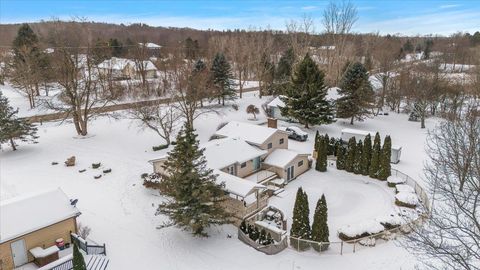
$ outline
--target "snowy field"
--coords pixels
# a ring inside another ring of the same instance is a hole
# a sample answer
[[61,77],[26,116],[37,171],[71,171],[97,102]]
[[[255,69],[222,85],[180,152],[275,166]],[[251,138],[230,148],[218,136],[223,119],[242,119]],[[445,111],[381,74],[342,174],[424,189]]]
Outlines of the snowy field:
[[[71,123],[44,123],[39,129],[39,144],[21,144],[18,151],[11,151],[6,144],[0,152],[0,200],[21,194],[59,186],[71,197],[80,199],[77,206],[82,212],[79,221],[92,228],[91,239],[99,243],[106,243],[111,269],[273,269],[277,270],[286,269],[413,269],[415,259],[393,241],[353,253],[341,255],[319,254],[310,251],[299,253],[289,248],[277,255],[271,256],[258,252],[236,239],[236,229],[230,225],[210,229],[209,239],[193,238],[190,234],[175,228],[155,229],[165,221],[164,216],[155,216],[156,205],[163,199],[160,195],[143,187],[140,174],[153,171],[147,161],[165,154],[168,150],[153,152],[152,146],[164,143],[159,137],[148,130],[140,130],[136,123],[124,118],[119,120],[103,117],[92,121],[87,138],[78,139]],[[322,191],[326,194],[329,207],[329,220],[331,240],[336,240],[336,227],[352,222],[375,217],[390,211],[393,206],[393,193],[373,180],[334,170],[322,173],[311,170],[291,183],[281,195],[284,198],[272,198],[271,203],[283,209],[289,217],[292,213],[295,193],[299,186],[304,186],[309,196],[311,212]],[[424,144],[427,130],[421,130],[419,123],[407,122],[408,115],[392,113],[388,116],[380,116],[354,125],[355,128],[381,132],[382,137],[391,134],[394,144],[403,146],[401,162],[394,167],[420,180],[425,155]],[[245,93],[243,99],[237,101],[240,110],[236,111],[231,107],[221,109],[218,114],[205,114],[195,121],[195,126],[201,142],[206,142],[220,123],[231,120],[254,122],[247,120],[252,116],[245,113],[245,108],[250,104],[260,105],[269,100],[269,96],[259,100],[255,92]],[[330,125],[318,127],[319,133],[327,133],[331,136],[340,136],[341,129],[351,127],[348,122],[342,120]],[[289,148],[308,152],[312,152],[315,129],[310,129],[308,142],[289,141]],[[98,179],[92,177],[102,171],[91,168],[91,163],[102,162],[102,169],[111,168],[113,172]],[[64,167],[63,162],[72,155],[77,157],[76,167]],[[427,119],[427,128],[433,128],[437,120]],[[265,115],[259,115],[258,124],[265,121]],[[288,125],[280,121],[278,125]],[[50,165],[54,161],[60,165]]]

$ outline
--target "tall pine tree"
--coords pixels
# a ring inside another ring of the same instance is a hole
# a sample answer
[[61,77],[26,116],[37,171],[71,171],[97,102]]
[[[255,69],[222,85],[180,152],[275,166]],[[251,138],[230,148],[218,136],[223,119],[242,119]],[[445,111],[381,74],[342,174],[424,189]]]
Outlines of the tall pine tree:
[[361,170],[361,174],[367,176],[365,175],[369,175],[369,169],[371,160],[372,146],[371,137],[369,133],[365,138],[364,140],[362,153]]
[[37,128],[24,119],[17,118],[18,109],[16,110],[9,106],[8,99],[2,95],[2,92],[0,92],[0,144],[9,143],[13,150],[17,150],[16,140],[35,142],[38,137],[36,134],[37,132]]
[[211,70],[213,87],[214,85],[216,92],[215,96],[220,104],[225,105],[225,100],[231,100],[236,98],[236,93],[234,89],[232,80],[233,76],[232,74],[231,67],[223,53],[217,53],[212,63]]
[[204,149],[199,149],[197,137],[193,129],[186,124],[179,133],[176,139],[177,143],[172,151],[168,153],[168,157],[163,166],[165,173],[164,179],[162,181],[166,188],[164,194],[173,199],[159,205],[158,212],[169,216],[173,224],[184,229],[189,230],[196,236],[208,236],[204,229],[213,224],[222,224],[227,223],[228,215],[220,204],[218,200],[223,195],[222,186],[216,183],[216,177],[211,169],[207,169],[207,162],[203,154]]
[[379,168],[378,179],[382,180],[386,180],[391,174],[391,163],[390,165],[391,157],[391,140],[390,136],[386,136],[384,142],[381,152],[380,159]]
[[380,159],[381,145],[381,141],[379,133],[377,132],[375,136],[374,141],[372,152],[370,165],[369,170],[369,176],[372,178],[378,178],[379,167]]
[[316,151],[317,151],[317,155],[315,169],[318,171],[323,172],[327,171],[327,152],[328,142],[325,136],[320,136]]
[[[324,194],[322,194],[322,198],[318,200],[315,210],[313,220],[311,236],[311,240],[318,242],[322,242],[324,243],[329,242],[329,230],[327,221],[328,219],[328,212],[326,200]],[[317,251],[323,251],[328,249],[328,244],[315,245],[314,243],[313,248]]]
[[345,161],[345,170],[349,172],[353,172],[354,170],[354,166],[356,154],[356,142],[355,137],[351,137],[349,140],[347,150]]
[[84,258],[82,254],[79,250],[77,245],[74,242],[73,249],[73,270],[87,270],[86,264],[85,263]]
[[366,69],[362,64],[357,62],[349,66],[342,77],[340,84],[339,94],[343,96],[336,101],[337,107],[337,117],[342,118],[350,118],[350,123],[353,125],[355,119],[358,120],[362,120],[367,116],[371,114],[371,109],[374,105],[374,93],[368,79],[368,73]]
[[342,144],[338,144],[337,147],[337,153],[336,168],[339,170],[345,170],[345,161],[346,156],[345,155],[346,150],[344,146]]
[[330,102],[326,100],[327,91],[327,87],[324,82],[324,74],[318,67],[308,54],[297,67],[291,79],[291,82],[287,88],[286,95],[281,97],[282,101],[285,103],[285,107],[281,108],[282,112],[282,115],[296,119],[307,128],[311,125],[329,124],[333,122],[333,114]]
[[[292,226],[290,232],[290,236],[296,238],[302,239],[309,240],[311,232],[309,218],[309,212],[308,197],[301,187],[297,191],[296,198],[293,211],[293,217]],[[300,251],[308,249],[309,243],[301,241],[295,239],[291,239],[290,244],[291,242],[292,247]]]
[[357,143],[355,155],[353,172],[356,174],[361,174],[362,172],[362,163],[363,147],[363,143],[360,139],[358,143]]

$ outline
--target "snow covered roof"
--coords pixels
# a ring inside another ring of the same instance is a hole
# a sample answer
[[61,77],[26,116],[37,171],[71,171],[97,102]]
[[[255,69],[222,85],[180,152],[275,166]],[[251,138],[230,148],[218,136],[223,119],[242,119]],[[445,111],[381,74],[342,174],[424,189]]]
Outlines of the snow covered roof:
[[278,132],[284,132],[277,129],[251,124],[236,121],[232,121],[217,131],[216,135],[224,137],[239,138],[243,139],[249,143],[257,145],[261,145],[275,133]]
[[266,105],[269,107],[285,107],[285,103],[281,100],[280,96],[278,96]]
[[126,68],[127,66],[128,65],[135,66],[135,64],[132,60],[121,58],[113,57],[110,59],[105,60],[98,65],[98,68],[116,70],[122,70]]
[[21,196],[6,200],[0,202],[0,243],[2,243],[43,228],[62,221],[72,217],[80,215],[80,211],[74,206],[72,206],[68,197],[60,188],[48,190],[27,195]]
[[305,153],[300,153],[287,149],[276,149],[271,153],[270,153],[264,161],[263,163],[269,165],[277,167],[284,168],[299,155],[309,155]]
[[242,197],[246,197],[257,190],[267,189],[264,185],[258,184],[238,177],[224,172],[217,169],[214,169],[213,173],[217,175],[217,179],[216,180],[217,184],[224,184],[224,190],[228,192]]
[[367,136],[369,133],[371,136],[375,136],[376,133],[374,132],[361,130],[355,129],[345,128],[347,129],[342,129],[341,131],[342,135],[343,133],[354,134],[358,135]]
[[162,47],[162,46],[159,45],[151,42],[146,42],[148,43],[143,44],[145,43],[139,43],[140,46],[144,46],[143,45],[148,48],[153,49],[158,49]]
[[268,153],[266,151],[260,149],[249,144],[245,141],[237,138],[225,138],[211,141],[200,146],[205,148],[204,154],[207,160],[208,165],[210,168],[221,169],[233,164],[237,163],[241,163],[250,160]]
[[[137,70],[136,64],[133,60],[122,58],[113,57],[110,59],[105,60],[98,65],[98,68],[105,69],[118,70],[122,70],[126,68],[129,65],[136,70]],[[143,65],[145,70],[157,70],[157,69],[154,64],[150,61],[146,60],[142,62],[142,66]]]

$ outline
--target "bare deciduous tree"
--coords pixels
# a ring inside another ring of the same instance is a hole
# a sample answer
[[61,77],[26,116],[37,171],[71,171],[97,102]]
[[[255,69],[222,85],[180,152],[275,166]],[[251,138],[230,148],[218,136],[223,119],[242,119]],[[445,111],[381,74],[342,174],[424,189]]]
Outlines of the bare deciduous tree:
[[433,195],[431,216],[423,226],[413,227],[413,233],[409,234],[403,244],[417,255],[420,261],[429,269],[461,269],[476,270],[480,269],[480,217],[479,213],[480,203],[480,115],[478,102],[468,108],[462,113],[453,116],[441,123],[437,129],[429,134],[428,152],[429,160],[425,168],[427,185]]

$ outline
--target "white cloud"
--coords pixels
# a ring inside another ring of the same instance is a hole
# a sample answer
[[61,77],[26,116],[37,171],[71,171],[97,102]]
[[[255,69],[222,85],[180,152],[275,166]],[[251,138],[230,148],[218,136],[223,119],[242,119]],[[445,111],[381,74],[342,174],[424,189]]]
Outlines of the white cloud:
[[461,6],[458,4],[448,4],[446,5],[442,5],[438,7],[441,9],[448,9],[457,7]]
[[316,6],[304,6],[300,9],[305,10],[314,10],[319,8]]

